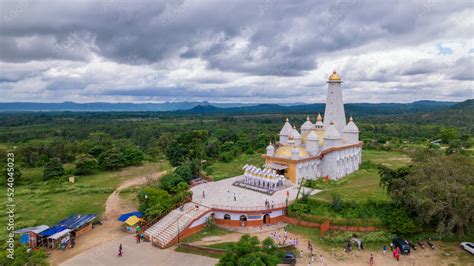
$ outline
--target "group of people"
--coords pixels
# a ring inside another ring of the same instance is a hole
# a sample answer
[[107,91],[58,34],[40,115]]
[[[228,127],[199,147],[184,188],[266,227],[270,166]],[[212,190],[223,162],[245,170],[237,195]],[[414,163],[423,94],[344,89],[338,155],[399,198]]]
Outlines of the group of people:
[[[315,264],[315,255],[313,252],[313,248],[312,244],[308,239],[308,244],[307,246],[308,252],[310,259],[308,262],[308,266],[313,264],[314,262]],[[321,255],[320,253],[319,258],[320,265],[324,265],[324,259],[322,253]],[[300,249],[300,258],[303,259],[304,255],[303,249]]]
[[293,246],[296,248],[298,247],[299,243],[299,239],[297,238],[288,238],[288,231],[285,229],[283,233],[283,237],[278,231],[270,233],[270,236],[275,243],[279,246]]

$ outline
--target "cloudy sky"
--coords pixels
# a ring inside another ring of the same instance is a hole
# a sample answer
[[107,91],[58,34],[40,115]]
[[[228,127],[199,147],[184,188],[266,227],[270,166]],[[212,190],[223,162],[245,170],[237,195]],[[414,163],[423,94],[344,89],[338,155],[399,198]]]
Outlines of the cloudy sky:
[[69,1],[3,0],[0,4],[0,102],[24,101],[45,102],[92,102],[96,101],[119,102],[207,101],[214,102],[324,102],[327,78],[335,68],[342,77],[345,102],[410,102],[421,99],[461,101],[473,97],[474,63],[474,9],[472,0],[368,1],[351,0],[317,1],[251,0],[247,1],[171,1],[167,2],[106,0],[100,1]]

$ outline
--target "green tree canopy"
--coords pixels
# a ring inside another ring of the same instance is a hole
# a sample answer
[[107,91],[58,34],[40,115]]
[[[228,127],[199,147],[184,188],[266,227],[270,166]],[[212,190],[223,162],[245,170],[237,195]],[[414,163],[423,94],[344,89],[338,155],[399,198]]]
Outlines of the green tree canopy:
[[92,173],[98,166],[98,161],[92,156],[88,154],[82,154],[77,156],[75,163],[76,165],[75,174],[79,175],[83,175]]
[[65,173],[62,163],[59,158],[53,158],[48,162],[47,162],[43,170],[43,178],[46,180],[53,178],[60,177],[64,175]]
[[[421,162],[415,163],[411,170],[402,178],[391,179],[389,193],[393,199],[404,199],[401,201],[405,209],[416,214],[419,220],[427,224],[431,224],[435,225],[438,232],[444,234],[448,235],[454,232],[459,235],[463,235],[466,230],[470,230],[474,221],[474,209],[472,204],[474,196],[474,164],[472,159],[462,156],[455,155],[451,156],[443,156],[433,157]],[[386,178],[382,175],[382,179]]]
[[277,265],[281,261],[282,255],[277,249],[272,239],[269,238],[265,239],[260,245],[258,238],[254,236],[252,237],[248,235],[243,235],[238,242],[231,245],[227,248],[225,253],[220,259],[217,265],[227,266],[236,265],[240,265],[244,266],[249,265],[263,265],[261,266],[270,265],[268,266]]

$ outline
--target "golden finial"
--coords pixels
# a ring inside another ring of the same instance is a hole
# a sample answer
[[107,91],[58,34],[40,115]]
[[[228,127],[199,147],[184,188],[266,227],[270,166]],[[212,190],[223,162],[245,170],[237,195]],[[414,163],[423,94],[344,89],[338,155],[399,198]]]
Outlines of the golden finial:
[[287,122],[289,122],[289,118],[287,116],[286,121]]
[[310,119],[308,115],[306,120],[309,121],[310,121]]
[[335,69],[332,74],[331,76],[330,74],[329,80],[332,81],[340,81],[341,79],[341,78],[337,73]]

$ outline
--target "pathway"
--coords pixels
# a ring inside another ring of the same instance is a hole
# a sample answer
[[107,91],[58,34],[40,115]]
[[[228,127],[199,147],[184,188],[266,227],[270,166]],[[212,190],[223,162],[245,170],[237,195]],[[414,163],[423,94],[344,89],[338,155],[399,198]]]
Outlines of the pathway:
[[105,211],[101,220],[103,225],[97,225],[94,229],[79,237],[74,248],[63,251],[54,250],[49,257],[49,263],[52,265],[58,265],[71,258],[90,249],[106,242],[120,238],[128,234],[121,230],[121,223],[116,219],[123,213],[134,211],[135,207],[121,199],[119,195],[121,190],[134,186],[145,185],[148,181],[157,179],[167,172],[165,171],[153,174],[150,178],[142,176],[126,180],[120,184],[118,188],[107,198]]

